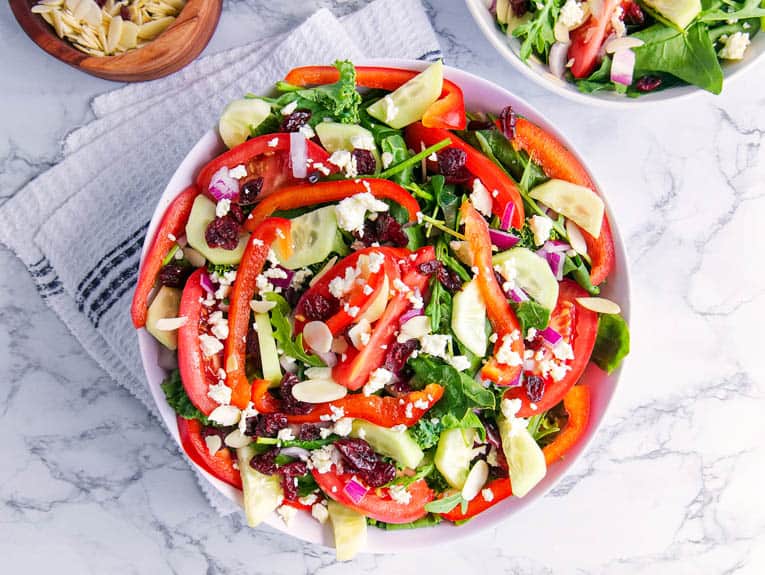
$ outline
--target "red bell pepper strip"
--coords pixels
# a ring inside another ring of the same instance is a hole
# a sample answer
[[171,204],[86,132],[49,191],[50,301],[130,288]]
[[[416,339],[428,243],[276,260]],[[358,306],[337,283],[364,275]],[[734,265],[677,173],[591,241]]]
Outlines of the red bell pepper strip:
[[[461,89],[454,83],[444,78],[441,97],[427,109],[422,119],[423,124],[428,127],[461,130],[465,129],[466,123],[464,100]],[[356,70],[356,84],[362,87],[392,91],[396,89],[421,72],[415,71],[381,67],[370,67],[358,66]],[[287,83],[298,86],[323,85],[334,83],[339,80],[339,72],[334,66],[307,66],[292,69],[284,79]]]
[[179,310],[179,316],[187,318],[186,323],[178,329],[178,363],[183,386],[191,402],[204,414],[208,415],[219,405],[207,395],[210,381],[217,381],[216,370],[212,364],[214,358],[206,358],[201,351],[199,339],[200,331],[200,325],[206,317],[207,309],[202,303],[205,293],[200,281],[201,276],[206,273],[204,267],[193,272],[186,282],[182,295]]
[[171,237],[179,237],[184,234],[185,226],[193,204],[198,194],[197,188],[191,185],[174,198],[166,210],[155,233],[152,243],[142,262],[138,282],[131,305],[131,316],[133,324],[137,329],[145,326],[148,307],[148,298],[153,288],[158,275],[163,266],[163,261],[175,242]]
[[276,218],[271,218],[262,222],[253,232],[242,257],[231,294],[228,319],[229,333],[226,343],[226,352],[225,369],[227,373],[226,384],[233,389],[231,403],[241,409],[246,408],[251,396],[250,384],[245,373],[246,357],[246,338],[249,328],[251,312],[250,303],[256,291],[256,281],[268,256],[270,245],[278,241],[281,252],[288,257],[292,250],[290,238],[290,220]]
[[577,444],[584,434],[589,424],[591,404],[589,387],[581,385],[576,385],[568,391],[563,400],[564,408],[568,415],[568,420],[565,427],[555,438],[552,442],[543,448],[546,464],[549,465],[563,458],[573,446]]
[[518,355],[518,365],[510,365],[497,361],[496,357],[492,357],[482,368],[481,375],[499,385],[511,385],[516,381],[521,372],[524,354],[523,336],[520,332],[520,326],[516,317],[495,277],[492,262],[492,244],[487,223],[481,214],[468,202],[464,202],[460,211],[461,219],[465,226],[465,235],[473,257],[473,265],[477,270],[477,279],[480,292],[486,304],[487,314],[497,338],[495,345],[495,353],[503,344],[505,338],[512,338],[511,350]]
[[202,433],[202,424],[197,420],[187,420],[177,415],[176,419],[182,446],[189,458],[216,478],[242,490],[242,485],[240,473],[234,466],[234,460],[228,448],[222,448],[213,455],[210,454]]
[[490,489],[493,495],[492,501],[487,501],[481,493],[468,503],[468,507],[465,513],[462,512],[461,505],[457,505],[455,508],[448,512],[440,514],[441,516],[448,520],[453,522],[464,521],[473,517],[479,514],[503,500],[509,498],[512,494],[512,490],[511,483],[509,478],[497,478],[486,485],[484,489]]
[[[515,127],[515,136],[512,142],[514,146],[527,152],[532,160],[540,165],[548,177],[567,181],[597,191],[594,183],[585,168],[571,152],[551,134],[524,118],[518,118]],[[605,213],[600,234],[597,239],[582,229],[592,264],[591,273],[591,281],[593,285],[599,285],[606,279],[613,269],[615,262],[615,250],[608,217]]]
[[331,181],[285,187],[263,199],[255,208],[245,222],[244,227],[251,232],[263,220],[276,211],[286,210],[325,203],[336,202],[360,193],[369,192],[379,199],[389,199],[399,204],[407,210],[411,222],[417,221],[420,208],[415,198],[406,190],[390,180],[365,178],[361,179]]
[[[208,189],[213,175],[222,167],[233,168],[239,165],[245,165],[248,171],[248,176],[258,176],[264,178],[261,194],[261,198],[284,185],[294,184],[301,181],[292,177],[292,170],[289,161],[290,133],[272,133],[250,139],[218,156],[206,164],[199,173],[197,179],[197,186],[202,193],[208,194]],[[336,172],[336,167],[328,162],[329,155],[327,151],[308,139],[306,152],[307,158],[315,164],[321,164],[332,172]],[[269,162],[265,160],[278,158],[285,161],[275,162]]]
[[512,226],[518,229],[522,228],[525,216],[523,201],[516,183],[498,166],[486,156],[447,130],[428,128],[424,127],[422,123],[414,123],[406,128],[405,136],[408,145],[411,149],[419,150],[422,142],[427,147],[449,138],[452,143],[446,148],[456,148],[464,151],[466,155],[466,168],[474,177],[479,179],[490,193],[497,192],[496,197],[492,197],[492,211],[497,217],[502,218],[509,203],[515,207],[511,221]]
[[417,480],[406,487],[410,497],[407,503],[398,502],[390,497],[388,489],[370,489],[360,501],[354,502],[345,492],[345,487],[348,481],[353,477],[352,473],[338,474],[334,465],[327,473],[319,473],[316,469],[312,469],[312,475],[323,492],[329,497],[349,508],[353,509],[367,517],[388,523],[397,524],[409,523],[417,520],[426,515],[425,505],[433,499],[433,492],[427,485],[424,479]]

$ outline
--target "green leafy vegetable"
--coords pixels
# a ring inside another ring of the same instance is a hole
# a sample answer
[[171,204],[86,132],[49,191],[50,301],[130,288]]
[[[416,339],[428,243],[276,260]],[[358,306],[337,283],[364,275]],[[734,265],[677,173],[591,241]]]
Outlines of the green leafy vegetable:
[[511,303],[520,324],[520,330],[524,335],[532,328],[538,330],[542,330],[546,328],[549,322],[551,311],[545,307],[533,301],[526,301],[518,303]]
[[437,525],[443,521],[439,515],[427,515],[413,522],[400,524],[395,524],[387,523],[369,518],[367,520],[368,525],[389,531],[413,529],[424,527],[431,527]]
[[314,492],[319,488],[312,474],[308,473],[305,475],[297,477],[298,485],[298,497],[305,497]]
[[[391,155],[391,165],[403,164],[410,156],[405,140],[399,133],[394,133],[383,138],[380,143],[380,147],[383,154],[387,153]],[[402,186],[408,184],[412,181],[414,166],[410,165],[391,176],[392,180]]]
[[356,74],[354,65],[347,61],[336,61],[334,65],[340,73],[338,81],[334,84],[319,86],[308,89],[303,89],[297,92],[300,98],[313,102],[327,111],[329,115],[339,122],[344,123],[359,123],[359,108],[362,98],[356,89]]
[[450,144],[451,140],[447,138],[435,144],[397,164],[392,165],[378,176],[380,178],[389,179],[393,179],[393,176],[407,169],[412,168],[420,163],[425,158]]
[[[709,23],[716,22],[724,22],[765,17],[765,5],[762,5],[761,0],[745,0],[742,2],[734,2],[730,0],[712,2],[714,3],[698,17],[700,21]],[[731,11],[726,11],[723,7],[727,7]]]
[[281,440],[277,438],[261,437],[257,438],[256,443],[260,445],[279,445],[282,447],[298,447],[309,450],[313,450],[334,443],[339,437],[333,434],[326,438],[310,440],[301,440],[297,439],[291,440]]
[[538,444],[543,443],[547,443],[550,437],[556,434],[560,431],[556,418],[552,413],[553,409],[548,411],[531,417],[527,426],[527,430]]
[[425,315],[430,319],[431,329],[434,333],[443,333],[447,334],[451,332],[452,298],[450,294],[441,284],[435,274],[430,280],[431,286],[431,294],[429,302],[425,309]]
[[522,39],[520,54],[521,60],[526,61],[534,51],[541,55],[547,55],[551,46],[555,42],[554,27],[558,17],[562,0],[537,0],[535,4],[537,9],[529,21],[522,24],[513,30],[513,36]]
[[421,449],[426,450],[437,445],[443,427],[439,419],[428,417],[423,417],[412,427],[408,431]]
[[196,419],[206,426],[211,425],[211,423],[205,415],[193,405],[186,392],[183,386],[179,370],[175,368],[161,384],[161,387],[171,408],[180,416],[186,419]]
[[294,337],[292,327],[287,317],[289,313],[289,306],[282,296],[269,291],[265,296],[267,300],[276,302],[278,304],[270,311],[270,319],[274,332],[273,334],[280,347],[284,350],[284,354],[304,363],[311,366],[317,367],[321,367],[325,366],[324,362],[317,356],[308,354],[305,350],[302,340],[302,333]]
[[565,276],[569,275],[582,287],[592,295],[599,295],[600,291],[600,287],[593,286],[590,277],[590,273],[580,255],[573,256],[575,257],[566,256],[563,268],[563,275]]
[[456,493],[452,495],[431,501],[424,506],[425,510],[431,513],[447,513],[453,509],[458,505],[463,504],[467,505],[467,501],[462,497],[461,493]]
[[630,345],[629,329],[626,322],[620,315],[600,315],[598,326],[598,332],[592,355],[592,360],[605,371],[610,374],[617,368],[625,356],[629,353]]

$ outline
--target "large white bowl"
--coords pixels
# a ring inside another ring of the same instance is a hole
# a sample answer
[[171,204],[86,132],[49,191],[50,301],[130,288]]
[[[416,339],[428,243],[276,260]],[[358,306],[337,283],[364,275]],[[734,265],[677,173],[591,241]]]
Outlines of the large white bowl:
[[[547,90],[574,101],[600,106],[622,107],[677,99],[707,92],[695,86],[680,86],[646,94],[636,98],[622,96],[613,92],[597,92],[593,94],[586,94],[579,91],[576,86],[552,74],[546,64],[533,55],[526,64],[520,58],[520,41],[516,38],[507,36],[499,29],[494,16],[490,13],[483,0],[464,0],[478,26],[484,35],[504,58],[519,72]],[[750,67],[765,54],[765,32],[761,32],[755,37],[744,58],[740,61],[724,63],[723,68],[724,77],[723,88]]]
[[[532,505],[556,484],[582,453],[600,425],[617,386],[620,371],[609,376],[590,364],[583,378],[592,391],[592,422],[583,441],[573,449],[572,456],[551,466],[546,477],[539,486],[523,499],[511,498],[500,503],[464,526],[457,527],[444,522],[435,528],[388,532],[376,529],[370,529],[366,552],[393,552],[431,546],[475,533],[506,520],[521,510]],[[519,113],[542,126],[570,147],[570,143],[532,107],[507,91],[485,80],[459,70],[445,67],[445,75],[463,88],[467,110],[498,112],[509,104]],[[192,149],[178,168],[160,198],[147,234],[147,239],[153,236],[163,213],[173,198],[194,181],[197,173],[202,166],[225,149],[216,132],[211,129]],[[166,373],[158,364],[159,343],[143,329],[137,333],[148,386],[163,419],[175,440],[180,444],[174,412],[168,405],[160,386]],[[629,320],[629,281],[625,254],[613,213],[608,210],[616,249],[616,267],[603,294],[620,303],[625,318]],[[274,513],[266,522],[273,527],[310,542],[331,545],[333,540],[329,526],[323,526],[305,514],[300,513],[288,528]],[[241,505],[241,492],[201,470],[200,471],[220,493]],[[375,60],[366,64],[383,65],[411,69],[423,69],[428,63],[403,60]],[[143,258],[149,244],[148,240],[143,247]]]

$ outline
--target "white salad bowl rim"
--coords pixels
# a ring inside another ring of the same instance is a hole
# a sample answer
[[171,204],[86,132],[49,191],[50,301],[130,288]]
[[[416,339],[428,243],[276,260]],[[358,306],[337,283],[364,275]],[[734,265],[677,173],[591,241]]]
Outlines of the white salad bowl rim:
[[[394,552],[429,547],[473,535],[482,530],[496,525],[542,498],[577,461],[595,434],[613,397],[623,366],[609,376],[590,364],[583,378],[593,391],[592,422],[583,441],[573,449],[571,457],[552,466],[546,477],[532,492],[522,499],[509,498],[464,525],[456,527],[446,522],[431,528],[401,531],[386,531],[370,528],[366,552]],[[455,68],[444,67],[444,75],[462,87],[468,109],[497,112],[506,105],[512,105],[515,110],[548,130],[563,142],[581,160],[568,141],[528,103],[491,82]],[[207,162],[225,149],[215,129],[211,129],[195,144],[174,173],[161,196],[149,226],[142,253],[142,260],[164,212],[174,197],[195,181],[198,170]],[[144,328],[138,331],[140,352],[149,390],[155,402],[161,417],[174,440],[180,445],[175,413],[166,401],[160,385],[167,372],[159,366],[160,345]],[[627,321],[630,315],[629,278],[626,256],[613,212],[608,206],[607,194],[603,195],[611,223],[617,264],[603,295],[613,299],[621,305],[623,315]],[[272,527],[306,541],[331,546],[333,539],[329,523],[322,525],[304,513],[298,513],[288,528],[274,512],[265,522]],[[241,492],[196,466],[198,473],[225,497],[241,506]],[[379,65],[411,69],[423,69],[429,63],[420,61],[394,59],[359,61],[359,65]]]
[[[521,42],[515,38],[508,38],[498,27],[493,16],[489,11],[483,0],[464,0],[476,23],[485,37],[511,66],[538,85],[555,94],[573,101],[601,107],[622,108],[637,105],[647,105],[670,101],[675,101],[703,94],[716,96],[696,86],[690,85],[672,87],[668,89],[645,94],[637,98],[631,98],[611,92],[600,92],[589,94],[581,92],[572,84],[553,75],[544,63],[534,56],[530,58],[528,64],[522,61],[519,55]],[[718,97],[724,95],[725,88],[729,83],[742,75],[765,55],[765,33],[761,33],[754,38],[744,58],[737,62],[726,62],[723,66],[723,91]]]

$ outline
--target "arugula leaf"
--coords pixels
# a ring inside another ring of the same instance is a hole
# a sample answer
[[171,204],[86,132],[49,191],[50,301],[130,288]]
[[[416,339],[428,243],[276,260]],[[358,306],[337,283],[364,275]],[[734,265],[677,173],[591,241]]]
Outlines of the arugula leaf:
[[528,431],[537,443],[547,443],[546,439],[558,433],[560,429],[555,418],[551,413],[552,409],[548,411],[531,417],[528,422],[527,429]]
[[[744,3],[727,1],[723,2],[715,2],[713,6],[703,12],[699,17],[699,21],[708,23],[724,21],[723,22],[765,17],[765,7],[761,7],[761,0],[744,0]],[[722,6],[733,7],[733,10],[729,11],[724,10]]]
[[333,443],[340,437],[333,434],[326,438],[310,440],[302,440],[298,439],[290,440],[281,440],[277,438],[261,437],[257,438],[256,443],[260,445],[279,445],[282,447],[298,447],[309,450],[314,450]]
[[161,384],[161,387],[171,408],[180,416],[186,419],[196,419],[206,426],[212,425],[205,415],[193,405],[186,392],[183,386],[179,370],[175,368]]
[[425,510],[431,513],[447,513],[465,501],[459,492],[452,495],[439,499],[434,500],[428,503],[424,507]]
[[657,24],[635,33],[634,37],[642,40],[645,44],[634,49],[636,57],[635,70],[635,78],[654,72],[665,72],[718,95],[722,91],[723,73],[706,26],[702,23],[696,23],[683,32],[661,24]]
[[590,273],[580,255],[573,256],[575,257],[566,256],[562,272],[564,276],[570,275],[577,283],[592,295],[599,295],[600,291],[600,287],[591,285]]
[[520,303],[510,302],[519,321],[521,333],[526,334],[532,328],[539,330],[545,329],[549,323],[550,315],[551,312],[545,307],[533,301],[525,301]]
[[283,297],[272,292],[270,292],[264,295],[267,300],[276,302],[278,304],[270,311],[270,319],[274,331],[273,334],[280,347],[284,350],[285,355],[292,357],[308,365],[316,367],[324,367],[325,363],[316,355],[311,355],[306,352],[302,342],[302,333],[293,338],[293,333],[292,326],[287,318],[289,311],[289,305]]
[[[391,154],[392,160],[390,165],[394,165],[399,164],[407,160],[410,156],[405,140],[399,133],[394,133],[383,138],[380,143],[381,152]],[[398,172],[392,175],[390,179],[402,186],[411,183],[413,176],[414,166],[409,166]]]
[[431,279],[431,294],[429,302],[425,309],[425,315],[430,318],[431,330],[435,333],[445,333],[447,334],[451,332],[452,298],[450,294],[441,284],[435,274]]
[[[352,124],[359,123],[359,107],[363,98],[356,89],[356,72],[353,63],[345,59],[345,61],[336,61],[334,65],[339,70],[339,80],[334,84],[319,86],[308,89],[302,89],[297,92],[300,98],[313,102],[327,111],[329,115],[339,122]],[[321,121],[321,117],[316,121]]]
[[592,355],[592,360],[605,371],[610,374],[618,367],[625,356],[630,352],[630,337],[628,325],[621,316],[608,314],[599,316],[598,333]]
[[554,27],[559,15],[562,0],[535,0],[537,9],[529,21],[522,24],[513,30],[513,36],[523,40],[521,45],[520,56],[525,63],[534,51],[541,55],[547,55],[551,46],[555,42]]

